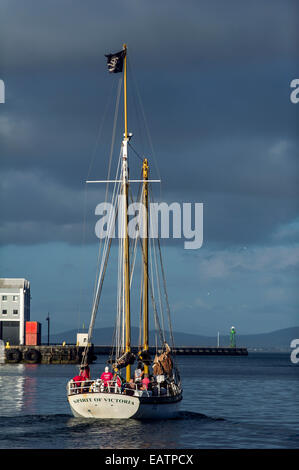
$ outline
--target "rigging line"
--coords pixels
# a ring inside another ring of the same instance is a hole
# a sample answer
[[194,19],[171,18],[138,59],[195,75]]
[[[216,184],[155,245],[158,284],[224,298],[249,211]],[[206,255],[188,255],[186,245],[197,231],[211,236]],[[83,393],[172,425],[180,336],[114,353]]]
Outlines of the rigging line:
[[[138,189],[138,192],[136,200],[136,202],[142,202],[143,186],[140,182]],[[133,249],[131,245],[130,259],[133,255],[135,253],[135,257],[136,259],[136,255],[135,250],[136,250],[137,240],[138,236],[137,235],[135,241]],[[130,186],[129,187],[129,196],[132,203],[134,203],[134,202]],[[140,225],[140,223],[139,223],[141,216],[140,212],[138,215],[137,225],[139,231]],[[131,266],[131,281],[129,282],[132,282],[133,270]],[[134,261],[133,266],[134,268],[135,263],[135,259]]]
[[110,349],[109,359],[111,362],[112,363],[114,352],[114,343],[116,336],[116,322],[115,325],[112,337],[112,341],[111,343],[112,345]]
[[[106,245],[107,245],[107,238],[104,243],[104,248],[103,245],[103,239],[101,238],[99,245],[98,255],[97,262],[96,275],[94,289],[93,298],[95,298],[96,286],[100,268],[100,263],[101,253],[104,253]],[[120,184],[115,183],[114,186],[112,194],[111,202],[114,208],[115,200],[119,192],[119,190]],[[120,167],[121,157],[121,149],[119,158],[118,165],[116,172],[116,179],[118,179],[118,175]],[[108,221],[107,226],[109,225],[111,218],[111,214],[110,212]],[[108,231],[108,226],[107,228]]]
[[[123,347],[124,341],[124,330],[121,336],[121,330],[123,317],[124,307],[124,296],[123,263],[122,264],[123,256],[123,239],[119,236],[118,265],[118,290],[117,294],[118,298],[118,327],[117,336],[118,334],[117,341],[117,358],[120,354],[120,348]],[[121,213],[123,219],[123,212],[122,214]]]
[[[123,351],[125,348],[125,265],[124,261],[125,241],[125,237],[123,237],[122,239],[121,237],[122,245],[122,345]],[[125,215],[123,211],[122,212],[122,227],[124,227],[125,221]]]
[[[130,285],[131,287],[132,282],[134,269],[136,261],[137,247],[138,238],[140,238],[140,233],[141,219],[142,215],[139,211],[137,222],[137,227],[138,233],[137,233],[134,245],[133,256],[134,256],[133,261],[131,268],[131,272]],[[141,332],[142,328],[141,324],[142,320],[142,309],[143,301],[142,297],[143,293],[143,270],[142,273],[141,277],[140,298],[140,315],[139,330],[139,334],[138,345],[140,350],[142,342],[141,337]],[[137,198],[137,202],[138,202],[142,201],[143,195],[143,185],[139,185],[139,188]],[[132,202],[133,202],[133,198],[130,190],[130,197]]]
[[[162,255],[159,236],[157,238],[161,270],[163,282],[164,293],[165,299],[168,318],[169,330],[173,355],[175,373],[178,379],[179,379],[179,373],[176,358],[176,353],[174,348],[175,346],[173,332],[171,319],[170,308],[166,284],[166,278],[164,270]],[[150,200],[154,201],[153,197],[151,185],[149,185],[149,196]]]
[[159,251],[160,262],[162,275],[163,280],[164,292],[166,303],[168,317],[168,321],[169,325],[170,333],[172,344],[174,347],[174,339],[173,335],[171,317],[170,312],[170,308],[169,304],[167,291],[166,284],[166,279],[163,264],[162,256],[159,238],[157,238],[158,247]]
[[164,340],[165,342],[165,333],[164,318],[162,302],[161,296],[160,281],[160,277],[158,268],[157,263],[157,259],[156,248],[154,238],[152,241],[154,257],[154,262],[156,275],[157,285],[158,297],[160,309],[161,318],[162,328]]
[[140,350],[142,347],[142,330],[143,312],[143,277],[144,279],[143,272],[140,279],[141,283],[140,288],[140,311],[139,330],[139,343],[138,345]]
[[[88,332],[88,341],[85,347],[84,352],[82,358],[82,365],[87,361],[87,352],[89,348],[89,344],[92,337],[93,329],[98,307],[103,285],[105,275],[107,267],[110,250],[112,242],[112,237],[107,236],[105,241],[105,245],[103,251],[103,256],[102,261],[101,268],[98,279],[96,292],[93,304],[91,319]],[[118,207],[117,210],[114,214],[114,218],[111,210],[109,217],[107,231],[108,235],[110,234],[113,227],[110,225],[115,223],[117,217]],[[115,183],[115,187],[117,186]]]
[[108,110],[108,104],[110,105],[111,100],[113,95],[112,91],[114,87],[114,83],[111,84],[110,92],[108,96],[107,102],[105,107],[103,116],[100,124],[99,129],[96,140],[92,155],[92,158],[88,169],[87,176],[87,181],[89,178],[90,174],[94,160],[99,141],[102,133],[104,123],[105,123]]
[[[107,267],[110,250],[112,242],[112,237],[110,237],[109,240],[108,248],[106,253],[104,265],[103,269],[100,274],[100,276],[98,282],[97,293],[94,304],[92,314],[92,316],[89,328],[87,345],[85,347],[84,352],[82,356],[82,360],[81,365],[85,364],[86,361],[87,363],[87,352],[89,348],[89,344],[92,337],[93,329],[94,324],[97,311],[101,294],[104,280]],[[115,220],[117,216],[117,214],[116,213],[115,216]]]
[[[153,301],[155,298],[154,277],[153,271],[154,273],[153,266],[153,250],[152,246],[153,244],[153,240],[150,239],[151,243],[149,244],[150,258],[150,266],[151,276],[152,282],[151,280],[152,289],[152,293]],[[157,317],[157,322],[159,326],[159,331],[160,337],[162,344],[165,342],[165,335],[164,331],[161,327],[158,311],[156,304],[156,302],[155,301],[155,306],[154,308],[155,314]]]
[[120,345],[121,345],[120,332],[121,325],[122,303],[121,305],[122,297],[122,245],[121,240],[119,237],[118,248],[118,273],[117,294],[117,323],[118,327],[117,329],[116,348],[117,348],[116,352],[116,356],[119,357]]
[[[113,84],[112,82],[108,93],[105,106],[104,108],[104,112],[100,121],[98,128],[95,144],[92,152],[89,166],[87,174],[88,175],[87,180],[89,177],[90,173],[94,160],[98,143],[102,134],[103,126],[106,119],[107,112],[111,102],[112,96]],[[81,246],[82,250],[81,255],[83,261],[83,246],[85,245],[86,235],[86,218],[87,196],[87,188],[85,185],[84,190],[83,213],[83,224],[82,231]],[[81,310],[82,297],[83,287],[82,277],[83,279],[83,270],[81,270],[81,277],[79,298],[78,315],[78,326],[80,322]],[[83,263],[81,260],[81,266]]]
[[[130,70],[132,73],[133,83],[137,92],[139,103],[142,113],[147,135],[152,152],[154,160],[154,165],[160,180],[161,180],[161,178],[158,166],[152,141],[146,117],[145,112],[142,101],[137,82],[133,71],[133,67],[130,66]],[[129,65],[131,61],[131,57],[128,61]]]
[[[154,259],[155,267],[158,296],[160,309],[161,316],[162,328],[164,339],[165,342],[165,337],[164,316],[164,312],[161,294],[161,285],[159,269],[158,270],[157,256],[155,240],[153,237],[152,242],[152,250],[154,254]],[[149,191],[149,201],[153,200],[152,193],[152,188],[150,184]],[[154,227],[154,232],[158,233],[158,227]]]
[[[158,330],[160,337],[161,342],[163,345],[164,341],[164,338],[160,323],[158,314],[154,297],[152,282],[152,276],[149,276],[149,273],[148,275],[148,282],[151,299],[154,313],[155,324],[157,325],[156,330]],[[140,243],[143,261],[144,263],[145,258],[145,254],[143,248],[142,242],[140,238],[140,237],[138,238]],[[150,256],[150,260],[151,262],[151,258]]]
[[[116,102],[114,115],[113,128],[111,142],[109,158],[107,177],[107,180],[109,181],[110,177],[112,159],[114,148],[116,129],[118,117],[119,109],[120,96],[122,83],[122,76],[118,81],[118,85]],[[101,239],[99,248],[98,253],[97,267],[96,274],[96,280],[98,275],[99,269],[99,262],[101,253],[102,245],[102,239]],[[105,197],[105,204],[107,201],[108,195],[109,183],[110,182],[107,182],[106,186]],[[94,291],[95,292],[96,285],[96,281],[95,280]],[[119,166],[119,161],[118,164]],[[117,172],[118,174],[118,169]]]
[[119,239],[118,262],[118,271],[117,294],[117,313],[115,323],[114,333],[112,341],[113,347],[111,351],[111,355],[110,357],[112,362],[113,358],[114,351],[115,349],[115,363],[119,356],[120,338],[120,330],[121,308],[121,293],[120,283],[122,282],[121,275],[121,248],[120,239]]
[[121,299],[120,290],[121,277],[120,270],[121,263],[120,260],[120,241],[119,239],[118,259],[118,267],[117,274],[118,272],[117,279],[117,312],[115,324],[116,331],[115,342],[115,357],[118,357],[119,353],[119,346],[120,342],[119,337],[120,314],[121,309],[120,306]]
[[138,158],[143,162],[143,159],[130,143],[130,141],[128,144],[129,146],[133,151]]
[[[138,137],[140,137],[140,141],[142,150],[145,150],[144,133],[141,125],[142,121],[142,117],[140,109],[138,107],[138,103],[136,98],[137,94],[136,90],[132,93],[133,103],[132,110],[134,110],[136,115],[136,129],[138,125]],[[128,76],[133,77],[131,67],[131,65],[128,60]],[[133,88],[137,89],[136,88],[132,78],[131,83],[133,84]]]
[[[105,261],[104,269],[103,274],[100,279],[100,282],[98,286],[98,291],[95,305],[94,306],[93,313],[96,313],[98,306],[103,284],[106,271],[111,244],[112,240],[112,238],[110,238],[109,248]],[[92,337],[93,328],[95,319],[95,315],[94,317],[91,321],[88,333],[88,342],[87,346],[85,346],[84,354],[82,356],[82,366],[87,360],[87,351],[89,347],[89,343]]]
[[[164,340],[165,343],[165,336],[164,317],[163,308],[161,295],[160,282],[160,277],[157,262],[157,257],[156,250],[155,239],[151,237],[150,239],[151,259],[151,264],[152,262],[152,258],[154,259],[156,278],[156,282],[157,286],[158,296],[160,311],[162,327],[162,331]],[[149,185],[149,200],[153,199],[152,198],[151,195],[152,189],[151,185]],[[153,226],[154,232],[158,233],[158,228]],[[151,223],[153,223],[153,218],[151,218]],[[154,229],[156,228],[157,230]]]
[[168,318],[169,330],[170,334],[171,344],[173,355],[174,368],[176,376],[177,376],[178,380],[180,380],[176,357],[175,345],[172,326],[170,311],[170,309],[166,285],[166,279],[164,271],[162,256],[159,238],[158,236],[157,240],[159,252],[161,269],[162,273],[163,282],[166,305]]
[[[151,278],[148,273],[148,281],[150,294],[153,308],[155,321],[158,327],[161,343],[163,344],[164,341],[162,332],[161,328],[158,314],[154,297],[152,283]],[[142,242],[140,238],[139,236],[143,260],[144,263],[145,258],[145,254],[143,248]]]
[[[136,225],[138,232],[136,235],[135,240],[133,246],[131,250],[130,258],[133,260],[131,265],[130,282],[130,287],[131,287],[133,276],[135,266],[137,249],[136,250],[137,244],[137,240],[138,240],[141,223],[141,218],[142,214],[139,212],[137,221]],[[129,191],[132,203],[134,203],[131,191]],[[142,198],[143,190],[142,193],[140,197]]]
[[[115,211],[110,211],[108,220],[107,225],[107,235],[104,244],[103,252],[103,256],[101,266],[101,271],[103,267],[103,262],[104,256],[107,250],[107,246],[110,233],[112,238],[112,232],[115,228],[116,220],[116,216],[114,212]],[[115,201],[119,192],[120,184],[115,184],[114,189],[112,200],[112,205],[114,208],[115,204]],[[116,190],[117,186],[119,188]]]
[[[113,128],[112,139],[109,158],[108,171],[107,178],[108,182],[110,179],[111,165],[112,161],[112,157],[114,149],[115,137],[117,123],[119,108],[120,96],[122,84],[122,76],[119,80],[118,85],[117,97],[114,118]],[[109,182],[108,183],[107,181],[105,197],[105,203],[107,200],[108,190],[109,186]]]
[[[170,333],[171,340],[174,347],[174,340],[173,336],[171,319],[170,308],[168,298],[166,282],[166,278],[164,270],[162,255],[159,236],[157,236],[157,242],[159,253],[160,262],[162,278],[163,280],[163,287],[166,305],[167,310]],[[154,202],[154,199],[152,189],[150,185],[149,192],[149,197],[152,202]],[[158,232],[158,227],[157,229],[157,234]]]

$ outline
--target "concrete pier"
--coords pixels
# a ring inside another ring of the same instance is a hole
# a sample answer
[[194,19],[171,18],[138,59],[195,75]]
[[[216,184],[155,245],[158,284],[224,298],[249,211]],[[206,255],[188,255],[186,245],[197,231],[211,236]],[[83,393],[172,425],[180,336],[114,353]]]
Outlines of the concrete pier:
[[[75,345],[42,345],[40,346],[11,346],[5,349],[5,363],[54,364],[80,364],[84,347],[79,347]],[[192,347],[182,346],[174,349],[175,355],[200,355],[227,356],[247,356],[248,352],[246,348],[218,347]],[[90,364],[95,360],[97,355],[110,355],[111,351],[111,346],[96,346],[92,345],[89,350],[88,361]],[[156,349],[150,346],[149,352],[153,357],[156,353]],[[138,354],[138,347],[131,347],[134,354]]]
[[[45,364],[77,364],[81,363],[82,355],[84,348],[73,345],[42,345],[40,346],[11,346],[5,349],[5,363],[21,363],[38,364],[36,363]],[[88,358],[89,363],[92,363],[96,359],[93,346],[91,346],[89,351]]]
[[[248,354],[247,348],[218,347],[207,347],[183,346],[174,348],[173,352],[177,355],[201,355],[234,356],[247,356]],[[94,355],[109,355],[111,350],[110,346],[104,346],[94,345]],[[149,353],[154,356],[157,350],[153,347],[149,347]],[[138,347],[132,347],[132,351],[135,355],[138,351]]]

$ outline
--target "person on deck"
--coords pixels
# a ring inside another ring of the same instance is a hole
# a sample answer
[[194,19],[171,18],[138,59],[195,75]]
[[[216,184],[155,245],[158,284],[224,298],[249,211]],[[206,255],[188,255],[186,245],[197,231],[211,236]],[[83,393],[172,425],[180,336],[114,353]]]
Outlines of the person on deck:
[[121,377],[119,374],[118,370],[116,367],[115,372],[113,377],[113,381],[116,383],[116,387],[117,386],[115,390],[116,392],[117,390],[117,388],[121,391],[122,391],[122,385],[123,385]]
[[142,380],[142,385],[141,389],[144,390],[148,390],[148,385],[149,387],[150,380],[148,376],[148,374],[145,374],[143,379]]
[[109,373],[109,368],[107,365],[105,368],[105,372],[102,373],[101,377],[100,377],[105,387],[107,387],[112,380],[113,379],[113,375],[110,371]]
[[81,372],[81,376],[84,377],[85,380],[89,380],[90,378],[90,370],[88,365],[87,365],[83,367],[82,367],[81,371],[79,372]]
[[125,384],[125,386],[124,393],[128,395],[134,395],[134,391],[136,387],[136,386],[133,379],[130,379],[128,383]]
[[136,369],[134,374],[135,382],[136,383],[140,383],[144,374],[144,371],[142,369],[142,364],[139,362]]
[[77,393],[81,390],[78,389],[83,386],[82,385],[85,380],[85,379],[81,374],[81,369],[80,371],[80,375],[78,375],[74,376],[72,380],[73,380],[75,387],[78,390],[74,393]]

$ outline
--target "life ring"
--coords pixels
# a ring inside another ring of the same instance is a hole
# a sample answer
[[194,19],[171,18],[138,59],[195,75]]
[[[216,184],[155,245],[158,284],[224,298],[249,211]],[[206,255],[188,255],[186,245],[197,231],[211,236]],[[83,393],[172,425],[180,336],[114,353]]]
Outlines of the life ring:
[[24,360],[28,363],[35,364],[40,362],[41,356],[41,355],[39,351],[34,349],[28,349],[24,354]]
[[9,363],[18,363],[20,362],[22,358],[22,354],[20,350],[18,349],[7,349],[6,352],[6,361]]

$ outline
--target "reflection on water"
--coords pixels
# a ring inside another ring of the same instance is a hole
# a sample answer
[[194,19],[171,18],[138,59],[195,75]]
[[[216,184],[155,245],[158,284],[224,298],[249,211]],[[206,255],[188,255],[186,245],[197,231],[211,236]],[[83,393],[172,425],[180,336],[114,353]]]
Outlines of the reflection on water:
[[[0,371],[0,416],[11,416],[26,410],[29,413],[36,413],[36,408],[37,381],[36,377],[27,375],[28,370],[36,368],[36,364],[29,365],[19,364],[12,365],[6,365],[1,367]],[[3,375],[2,371],[9,372],[4,374]]]
[[16,412],[20,412],[24,405],[24,397],[25,377],[23,376],[24,366],[23,364],[18,364],[14,366],[15,372],[12,376],[6,375],[4,376],[0,375],[0,397],[1,415],[8,416]]
[[[26,375],[25,377],[24,388],[24,410],[26,410],[26,413],[34,414],[38,412],[37,407],[37,377],[35,376],[30,376]],[[37,364],[27,364],[26,372],[30,371],[34,371],[38,366]]]
[[[182,428],[177,426],[176,420],[146,421],[140,421],[132,419],[128,420],[103,420],[91,419],[71,418],[65,423],[72,436],[72,442],[80,441],[83,435],[88,436],[89,440],[93,442],[92,446],[98,448],[104,449],[115,448],[123,449],[128,448],[160,448],[175,447],[181,439],[181,434]],[[81,443],[81,447],[90,447],[91,442],[86,442],[85,445]]]
[[[214,424],[215,421],[226,421],[221,418],[212,418],[200,413],[184,411],[181,411],[176,419],[160,420],[145,420],[141,421],[133,419],[127,420],[104,420],[77,418],[71,418],[66,421],[66,425],[71,443],[87,449],[88,447],[104,449],[119,448],[119,449],[134,448],[174,448],[182,446],[182,442],[189,437],[192,431],[196,430],[196,434],[201,425]],[[82,435],[88,437],[88,442],[82,443]]]
[[0,340],[0,364],[4,364],[5,362],[5,345],[3,340]]

